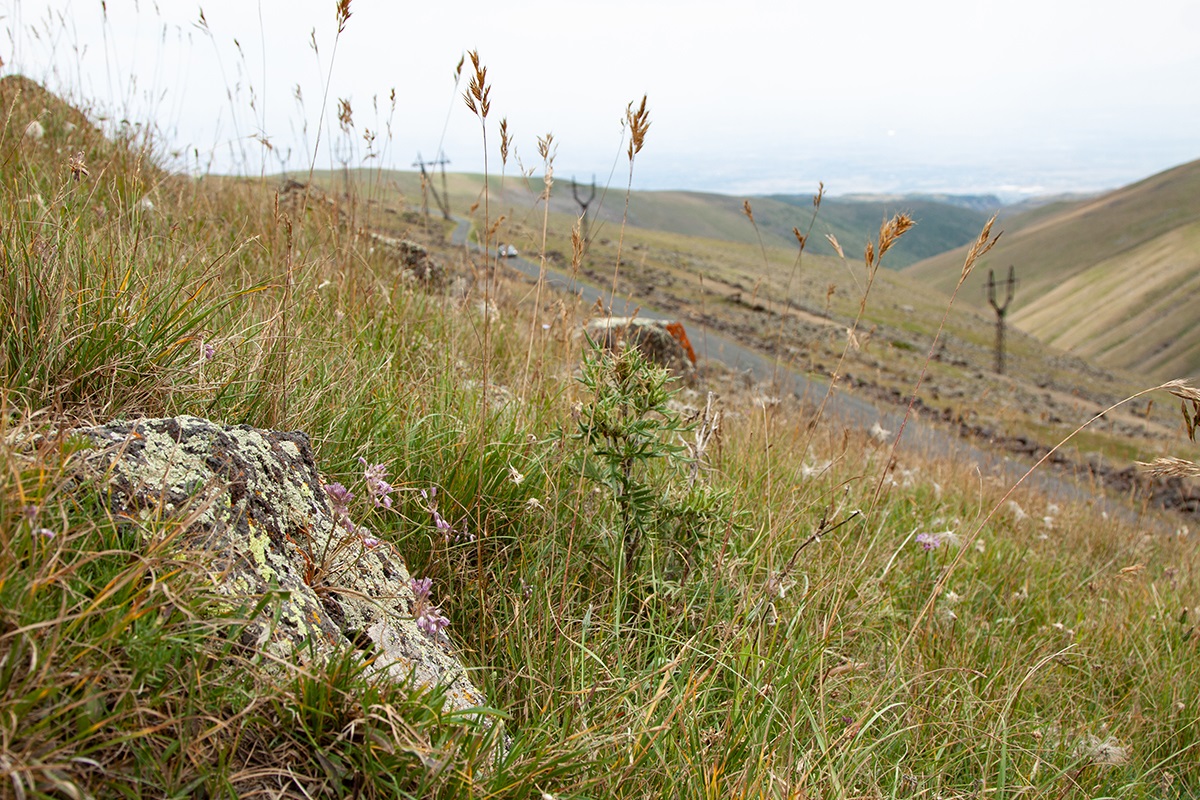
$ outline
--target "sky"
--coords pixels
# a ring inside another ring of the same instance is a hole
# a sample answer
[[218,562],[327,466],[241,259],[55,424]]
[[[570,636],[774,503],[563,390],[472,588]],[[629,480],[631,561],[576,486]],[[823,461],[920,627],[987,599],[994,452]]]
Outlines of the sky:
[[[486,145],[489,172],[500,172],[499,125],[505,118],[514,143],[505,172],[542,171],[537,138],[552,134],[555,177],[625,186],[631,176],[623,120],[627,105],[647,97],[651,128],[631,170],[633,189],[697,189],[733,194],[812,193],[820,181],[832,195],[866,192],[994,193],[1008,200],[1039,194],[1114,188],[1200,157],[1200,3],[1195,0],[1004,0],[911,0],[906,4],[867,0],[827,0],[821,3],[774,0],[605,0],[600,3],[352,0],[349,18],[339,36],[335,0],[72,0],[0,0],[2,74],[21,72],[108,118],[153,126],[155,138],[182,169],[254,174],[362,163],[404,170],[444,152],[452,171],[483,171]],[[454,68],[469,51],[477,51],[491,87],[489,116],[482,123],[463,102],[471,61],[456,85]],[[354,128],[344,134],[336,119],[340,99],[350,102]]]

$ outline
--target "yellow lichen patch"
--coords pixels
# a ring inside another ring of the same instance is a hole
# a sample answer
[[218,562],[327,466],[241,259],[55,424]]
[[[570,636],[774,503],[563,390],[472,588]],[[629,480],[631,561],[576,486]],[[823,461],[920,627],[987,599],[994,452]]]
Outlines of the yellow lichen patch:
[[268,581],[277,581],[278,575],[268,562],[267,550],[270,544],[269,537],[266,532],[259,529],[252,519],[247,518],[247,526],[249,531],[248,546],[263,578]]

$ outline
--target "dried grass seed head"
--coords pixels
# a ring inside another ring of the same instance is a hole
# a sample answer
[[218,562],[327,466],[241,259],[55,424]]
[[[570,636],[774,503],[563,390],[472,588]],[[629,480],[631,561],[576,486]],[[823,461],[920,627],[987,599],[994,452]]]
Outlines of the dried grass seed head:
[[554,138],[552,133],[548,133],[544,136],[538,136],[538,152],[544,161],[552,161],[554,156],[552,151]]
[[336,12],[338,24],[338,33],[341,34],[344,30],[347,22],[351,15],[351,0],[337,0],[336,8]]
[[626,121],[629,127],[631,136],[628,151],[628,156],[631,161],[641,150],[644,144],[646,133],[650,126],[647,106],[647,96],[644,95],[637,110],[635,112],[632,101],[626,108]]
[[1134,462],[1142,471],[1153,477],[1171,478],[1169,477],[1191,478],[1200,477],[1200,465],[1188,460],[1168,456],[1158,458],[1151,462]]
[[490,88],[487,84],[486,75],[487,69],[481,63],[477,50],[472,50],[469,54],[472,64],[473,72],[468,89],[464,94],[464,98],[469,109],[473,113],[485,120],[490,110]]
[[825,236],[839,257],[843,259],[845,258],[844,252],[836,237],[831,233],[827,233]]
[[1181,378],[1163,384],[1160,388],[1165,389],[1181,400],[1181,412],[1187,432],[1188,438],[1192,441],[1196,440],[1196,430],[1200,420],[1200,391]]
[[898,213],[881,225],[879,236],[878,254],[880,258],[893,246],[896,241],[914,226],[915,222],[908,213]]
[[1003,232],[997,233],[994,237],[990,234],[997,217],[994,213],[984,226],[976,240],[970,249],[964,261],[959,283],[960,287],[967,278],[980,258],[992,249],[998,241]]
[[800,250],[803,251],[807,241],[807,236],[801,233],[798,227],[793,227],[792,231],[799,245]]

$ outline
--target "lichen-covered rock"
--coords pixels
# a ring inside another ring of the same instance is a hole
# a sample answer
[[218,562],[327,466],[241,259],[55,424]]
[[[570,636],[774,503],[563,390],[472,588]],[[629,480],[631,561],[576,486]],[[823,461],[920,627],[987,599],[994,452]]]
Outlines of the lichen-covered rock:
[[426,285],[443,289],[447,281],[447,274],[443,265],[431,256],[426,247],[407,239],[400,239],[370,232],[369,236],[373,245],[397,260],[403,274]]
[[[447,704],[459,710],[481,706],[485,700],[452,653],[444,633],[437,640],[418,628],[412,614],[414,597],[407,567],[389,545],[350,530],[333,515],[305,433],[264,431],[246,426],[224,426],[200,418],[184,417],[112,423],[73,431],[96,445],[78,454],[83,478],[107,485],[113,510],[135,521],[166,518],[187,521],[180,546],[210,552],[213,585],[234,603],[252,608],[259,598],[270,597],[263,612],[246,628],[242,643],[283,659],[322,659],[342,648],[355,647],[367,651],[380,675],[402,682],[412,677],[419,686],[446,686]],[[162,530],[159,525],[145,527],[146,531]]]
[[587,335],[600,346],[612,350],[617,350],[625,346],[635,346],[651,361],[672,371],[676,376],[690,380],[696,376],[695,355],[681,323],[628,317],[604,317],[590,320],[585,329]]

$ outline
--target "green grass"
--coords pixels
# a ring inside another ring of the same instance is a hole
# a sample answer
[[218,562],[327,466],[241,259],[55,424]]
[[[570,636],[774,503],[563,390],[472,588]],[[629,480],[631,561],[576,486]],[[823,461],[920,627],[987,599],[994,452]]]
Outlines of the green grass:
[[[490,333],[479,308],[486,270],[397,212],[392,231],[425,240],[461,282],[443,290],[417,286],[324,206],[276,215],[271,182],[189,179],[153,171],[154,151],[90,138],[87,176],[76,182],[62,167],[55,127],[39,145],[13,138],[47,98],[16,100],[0,148],[4,262],[0,519],[0,786],[24,796],[628,797],[1154,797],[1198,787],[1197,559],[1191,538],[1162,535],[1080,504],[1055,511],[1030,490],[1013,495],[1030,516],[1013,514],[1002,486],[949,456],[900,460],[863,432],[814,418],[811,409],[725,386],[722,424],[691,484],[689,408],[666,414],[656,372],[584,352],[579,308],[547,294],[535,309],[526,283],[492,277]],[[230,609],[214,597],[200,553],[171,551],[179,519],[114,519],[100,489],[78,485],[70,460],[75,443],[51,432],[76,420],[184,413],[308,433],[327,476],[352,484],[360,456],[386,464],[399,501],[368,524],[403,553],[413,574],[432,577],[454,641],[504,725],[444,712],[438,693],[370,682],[351,653],[308,670],[267,668],[232,645],[250,609]],[[708,257],[723,281],[763,281],[765,302],[776,305],[794,257],[773,249],[763,263],[719,248]],[[661,262],[678,235],[627,232],[622,266],[645,260],[679,281],[693,266]],[[435,531],[419,492],[434,485],[442,515],[475,539],[448,542]],[[861,265],[806,261],[796,289],[823,303],[825,287],[808,269],[863,270]],[[577,379],[583,357],[621,377],[613,394]],[[699,408],[704,395],[669,384],[674,400]],[[614,255],[615,240],[588,255],[598,271]],[[851,316],[860,299],[844,288],[833,301]],[[928,550],[915,537],[949,531]],[[547,246],[571,252],[560,230]],[[1109,740],[1109,764],[1094,751]]]

